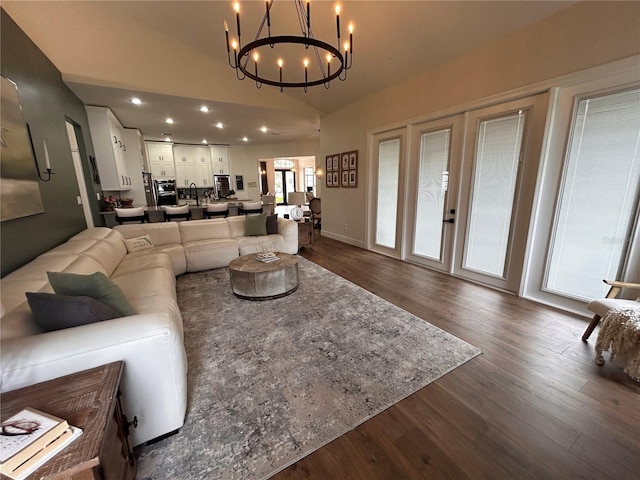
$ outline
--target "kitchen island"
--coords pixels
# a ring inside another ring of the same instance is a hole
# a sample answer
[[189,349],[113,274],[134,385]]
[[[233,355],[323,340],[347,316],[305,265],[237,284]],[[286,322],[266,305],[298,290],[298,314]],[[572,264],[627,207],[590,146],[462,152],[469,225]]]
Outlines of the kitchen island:
[[[164,206],[145,206],[145,211],[149,214],[149,223],[160,222],[164,222],[163,210],[164,212]],[[193,220],[205,218],[204,213],[207,204],[196,205],[194,201],[189,201],[189,203],[183,203],[180,205],[171,205],[174,207],[189,205]],[[236,199],[223,202],[224,201],[215,202],[209,202],[214,204],[223,203],[227,203],[229,210],[229,216],[234,216],[238,215],[238,209],[242,206],[242,202],[248,202],[248,199]],[[117,225],[115,211],[102,211],[101,214],[105,220],[105,226],[110,227]]]

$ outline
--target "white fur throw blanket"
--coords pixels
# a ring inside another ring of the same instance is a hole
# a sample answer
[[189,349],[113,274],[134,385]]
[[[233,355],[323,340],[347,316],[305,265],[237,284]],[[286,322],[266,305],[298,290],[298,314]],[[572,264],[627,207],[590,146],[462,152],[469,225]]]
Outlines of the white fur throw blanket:
[[634,380],[640,382],[640,306],[636,307],[624,307],[609,310],[603,319],[598,335],[595,348],[596,354],[595,360],[598,365],[603,365],[605,361],[602,355],[603,351],[611,350],[610,360],[614,361],[623,367],[625,372],[629,374]]

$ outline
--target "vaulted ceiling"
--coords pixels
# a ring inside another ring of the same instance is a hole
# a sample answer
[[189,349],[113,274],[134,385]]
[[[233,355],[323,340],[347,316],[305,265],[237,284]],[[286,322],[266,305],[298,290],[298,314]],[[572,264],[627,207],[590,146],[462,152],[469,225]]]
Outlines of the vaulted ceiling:
[[[575,3],[571,1],[361,1],[343,0],[341,17],[343,39],[348,21],[354,22],[353,65],[345,82],[333,81],[329,89],[314,86],[305,93],[301,89],[281,90],[265,85],[258,90],[250,79],[239,81],[227,61],[223,21],[228,20],[231,33],[236,33],[231,1],[48,1],[3,0],[2,6],[61,72],[64,80],[85,104],[109,106],[126,127],[139,128],[146,139],[162,140],[167,132],[175,142],[194,143],[243,144],[243,136],[256,145],[318,138],[321,116],[399,81],[434,67],[541,20]],[[336,36],[334,1],[311,0],[312,27],[315,37],[334,43]],[[298,34],[300,30],[292,0],[276,0],[271,15],[273,35]],[[265,1],[240,0],[243,40],[254,37],[265,9]],[[137,107],[130,102],[131,97],[138,97],[144,102]],[[168,116],[175,120],[171,126],[163,122]],[[198,109],[204,105],[210,108],[207,114]],[[225,128],[215,128],[220,121]]]

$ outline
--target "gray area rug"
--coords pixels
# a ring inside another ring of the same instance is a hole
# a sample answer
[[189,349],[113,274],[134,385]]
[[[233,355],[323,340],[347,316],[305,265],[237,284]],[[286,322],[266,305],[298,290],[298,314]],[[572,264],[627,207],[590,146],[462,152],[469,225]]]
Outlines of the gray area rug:
[[178,297],[185,328],[185,342],[189,364],[189,401],[186,421],[179,433],[141,450],[137,479],[262,479],[271,476],[481,353],[478,349],[311,262],[300,257],[300,287],[288,297],[260,302],[239,299],[230,292],[228,268],[184,275],[178,278]]

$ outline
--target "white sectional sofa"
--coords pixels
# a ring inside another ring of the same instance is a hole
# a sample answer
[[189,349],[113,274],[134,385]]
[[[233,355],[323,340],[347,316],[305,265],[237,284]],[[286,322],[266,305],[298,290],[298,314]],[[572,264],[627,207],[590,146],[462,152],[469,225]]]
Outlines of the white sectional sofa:
[[[187,398],[187,361],[184,347],[182,318],[176,300],[175,277],[186,272],[226,266],[231,259],[246,253],[271,250],[297,253],[297,226],[294,221],[278,219],[278,234],[247,238],[244,234],[244,216],[221,219],[119,226],[115,229],[103,228],[87,229],[0,280],[3,316],[0,321],[0,392],[8,391],[110,362],[124,360],[125,367],[121,384],[126,415],[138,417],[138,427],[131,430],[131,443],[137,445],[180,428],[184,422]],[[35,322],[25,294],[29,292],[54,293],[46,272],[62,272],[88,275],[101,272],[120,288],[137,314],[53,331],[45,331]],[[128,253],[126,240],[148,235],[154,245],[138,252]]]

